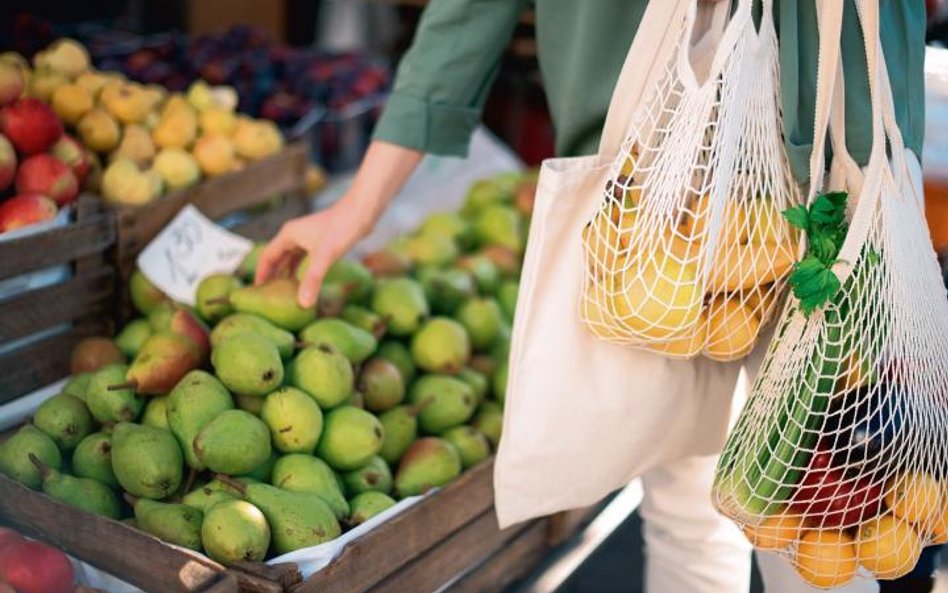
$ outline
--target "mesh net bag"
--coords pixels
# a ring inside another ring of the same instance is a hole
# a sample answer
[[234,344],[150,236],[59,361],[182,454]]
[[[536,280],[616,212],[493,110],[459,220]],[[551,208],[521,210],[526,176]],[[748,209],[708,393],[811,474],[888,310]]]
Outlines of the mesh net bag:
[[740,359],[750,352],[760,332],[774,314],[798,248],[798,234],[779,213],[802,200],[790,171],[782,140],[777,45],[771,2],[765,0],[759,29],[754,25],[750,0],[741,0],[730,15],[727,2],[717,3],[707,34],[695,43],[696,1],[684,14],[677,43],[656,83],[632,118],[631,129],[616,160],[599,209],[583,230],[586,276],[581,302],[581,318],[595,336],[616,344],[646,348],[679,359],[702,355],[721,361]]
[[[806,251],[790,278],[794,295],[787,302],[751,394],[720,459],[713,494],[716,507],[739,524],[754,546],[787,556],[807,583],[824,588],[840,586],[860,573],[867,577],[891,580],[912,570],[924,545],[948,541],[948,303],[926,227],[917,161],[905,150],[895,121],[891,93],[879,44],[877,2],[860,0],[873,107],[874,147],[861,179],[845,149],[842,131],[840,79],[824,70],[839,70],[839,29],[843,2],[821,2],[821,43],[817,122],[829,111],[820,107],[823,88],[836,84],[832,131],[835,175],[830,176],[829,188],[838,192],[818,196],[811,188]],[[817,137],[810,171],[822,170],[824,134]],[[833,247],[832,232],[842,235],[838,255]],[[830,265],[820,268],[814,261],[821,259]]]

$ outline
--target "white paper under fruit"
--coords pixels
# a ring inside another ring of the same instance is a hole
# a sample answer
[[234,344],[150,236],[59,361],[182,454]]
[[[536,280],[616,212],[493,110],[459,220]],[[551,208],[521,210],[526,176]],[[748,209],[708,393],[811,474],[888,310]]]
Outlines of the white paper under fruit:
[[771,1],[765,1],[759,31],[754,25],[750,0],[741,0],[730,19],[728,2],[720,3],[711,18],[709,33],[697,44],[693,43],[698,12],[695,4],[687,11],[673,50],[663,56],[658,78],[648,87],[606,183],[601,205],[583,232],[586,275],[581,311],[587,327],[599,338],[621,345],[646,347],[676,358],[691,358],[701,354],[722,361],[741,359],[752,350],[762,326],[772,318],[797,249],[797,234],[781,216],[782,211],[802,201],[785,154],[781,123],[777,41]]
[[[715,506],[742,526],[753,544],[788,557],[805,580],[818,587],[836,587],[854,578],[861,567],[878,579],[893,579],[912,570],[924,545],[948,542],[948,300],[924,219],[920,168],[915,154],[905,149],[896,121],[891,89],[879,39],[878,2],[859,0],[872,98],[873,150],[867,167],[861,172],[846,152],[839,52],[842,2],[823,0],[820,4],[820,70],[817,83],[816,136],[811,163],[811,200],[820,189],[848,191],[851,221],[834,270],[842,286],[828,304],[805,317],[796,299],[789,299],[752,392],[719,463],[714,492]],[[827,187],[822,186],[823,144],[829,121],[835,160]]]

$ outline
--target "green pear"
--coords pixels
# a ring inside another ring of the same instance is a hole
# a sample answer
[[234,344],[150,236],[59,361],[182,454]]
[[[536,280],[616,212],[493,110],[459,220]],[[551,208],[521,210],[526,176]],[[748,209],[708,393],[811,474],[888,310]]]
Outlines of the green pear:
[[264,396],[282,384],[284,376],[284,367],[278,350],[271,341],[255,333],[246,332],[235,334],[224,340],[213,349],[211,360],[217,376],[227,389],[241,395]]
[[182,480],[184,461],[180,447],[170,431],[148,426],[144,426],[127,423],[120,423],[114,428],[112,436],[112,465],[115,476],[122,488],[134,496],[159,500],[167,497],[177,490]]
[[197,456],[193,446],[195,439],[201,430],[221,413],[234,407],[232,399],[226,388],[216,377],[202,370],[194,370],[187,374],[168,395],[167,412],[167,419],[170,430],[177,439],[185,455],[185,460],[189,467],[198,470],[206,469],[204,465]]
[[228,274],[212,274],[202,279],[198,285],[195,299],[197,312],[204,321],[210,324],[215,324],[234,312],[233,307],[230,302],[230,294],[244,285],[239,278]]
[[175,313],[179,309],[179,305],[169,300],[157,304],[147,315],[148,322],[152,332],[165,331],[169,329],[171,324],[171,320]]
[[488,257],[482,254],[461,257],[456,264],[458,268],[471,274],[478,291],[481,294],[493,294],[498,290],[501,280],[501,272],[497,265]]
[[494,205],[509,204],[513,201],[515,186],[506,180],[500,181],[492,179],[484,179],[476,182],[469,188],[461,213],[468,219],[473,219],[486,208]]
[[266,243],[256,243],[240,263],[235,273],[239,278],[248,283],[253,282],[260,254],[266,246]]
[[347,495],[353,497],[364,492],[373,491],[388,493],[392,488],[392,474],[387,462],[379,456],[374,456],[366,466],[350,472],[345,473],[342,477]]
[[170,427],[168,421],[167,410],[168,396],[158,396],[149,398],[142,415],[141,422],[142,424],[168,430]]
[[381,414],[378,419],[382,425],[384,434],[383,442],[379,454],[387,463],[394,465],[418,436],[418,416],[422,408],[414,405],[399,405]]
[[62,393],[71,395],[85,402],[87,397],[88,387],[94,373],[90,372],[74,375],[67,381],[62,390]]
[[505,323],[501,323],[497,336],[495,340],[487,352],[498,362],[507,360],[509,357],[511,341],[511,327]]
[[503,404],[505,400],[506,389],[508,378],[508,369],[509,369],[506,357],[499,365],[497,370],[494,375],[492,384],[494,399],[499,403]]
[[168,301],[168,297],[149,281],[140,270],[136,269],[131,276],[129,282],[129,292],[132,303],[137,310],[143,315],[148,315],[159,304]]
[[317,455],[338,471],[349,471],[357,469],[367,464],[371,458],[379,453],[384,436],[384,431],[378,419],[369,412],[350,406],[343,406],[332,410],[326,415],[322,435],[317,448]]
[[451,374],[456,374],[466,366],[471,354],[471,345],[467,333],[462,325],[452,319],[444,317],[434,317],[427,321],[412,338],[411,349],[413,360],[418,367],[432,373]]
[[359,365],[376,351],[378,344],[376,338],[370,333],[341,319],[333,318],[322,318],[309,325],[300,332],[299,337],[304,343],[314,346],[322,344],[329,344],[333,346],[349,359],[352,364]]
[[271,448],[271,454],[265,461],[249,472],[239,477],[258,482],[271,482],[272,472],[276,462],[280,456]]
[[270,340],[277,348],[282,359],[291,358],[294,352],[296,339],[292,333],[277,327],[261,317],[254,315],[242,313],[236,313],[226,317],[218,323],[210,333],[210,340],[212,348],[216,348],[222,342],[235,334],[249,332],[258,334]]
[[419,228],[420,234],[433,234],[442,235],[451,239],[461,246],[467,248],[472,246],[474,237],[472,229],[469,223],[459,214],[452,212],[440,212],[429,215],[422,223]]
[[114,492],[107,486],[95,480],[75,477],[63,473],[46,465],[36,455],[30,454],[29,458],[41,476],[43,493],[61,502],[88,512],[117,520],[121,515],[119,502]]
[[220,413],[200,430],[193,442],[194,452],[203,465],[214,472],[232,475],[243,475],[251,472],[267,461],[271,454],[270,432],[266,425],[257,417],[242,410],[227,410]]
[[385,359],[393,363],[399,370],[402,376],[404,384],[407,386],[414,380],[416,373],[416,368],[409,349],[406,345],[398,341],[391,340],[381,343],[376,353],[377,357]]
[[490,388],[490,384],[498,366],[495,358],[491,355],[482,353],[473,355],[469,364],[470,368],[486,377],[488,382],[488,391]]
[[324,409],[329,409],[339,405],[347,400],[354,387],[354,373],[351,362],[333,346],[326,344],[320,344],[305,348],[287,366],[287,383],[302,390],[308,394]]
[[400,370],[391,362],[380,356],[367,361],[360,371],[357,388],[362,395],[365,408],[376,413],[383,412],[401,403],[405,396],[405,385]]
[[130,360],[135,358],[146,340],[153,332],[151,325],[146,318],[139,318],[128,323],[115,338],[114,341],[119,350]]
[[417,275],[433,313],[451,315],[464,301],[476,295],[477,291],[473,276],[467,271],[455,268],[424,268]]
[[259,417],[261,414],[265,398],[254,396],[247,396],[236,394],[233,397],[236,407]]
[[[205,513],[215,505],[223,501],[240,499],[241,494],[239,491],[219,480],[215,480],[196,487],[182,498],[182,503],[197,509]],[[245,477],[235,478],[243,483],[252,483]]]
[[356,261],[348,259],[340,259],[333,263],[328,270],[323,280],[323,286],[336,284],[348,286],[348,302],[365,303],[370,296],[374,287],[374,278],[368,268]]
[[362,393],[356,390],[351,393],[349,398],[344,404],[355,407],[361,409],[365,409],[365,402]]
[[80,399],[68,394],[62,393],[47,400],[38,408],[33,418],[33,424],[52,438],[59,448],[65,452],[74,449],[84,437],[91,433],[93,429],[93,421],[87,406]]
[[190,371],[201,366],[204,356],[199,346],[191,337],[169,330],[158,331],[147,338],[133,362],[129,367],[125,377],[126,384],[140,394],[151,395],[160,395],[170,392],[181,378]]
[[443,439],[432,437],[427,437],[418,440],[409,448],[401,459],[395,479],[395,489],[401,497],[420,495],[433,488],[444,486],[459,476],[462,470],[461,459],[455,447]]
[[500,404],[492,401],[485,401],[480,406],[476,414],[471,423],[471,425],[485,435],[488,439],[492,446],[496,449],[500,441],[503,423],[503,410]]
[[497,292],[497,297],[499,304],[507,323],[512,323],[513,321],[519,289],[518,283],[514,281],[508,280],[501,284]]
[[462,305],[456,313],[456,317],[466,331],[473,349],[480,351],[485,350],[493,344],[499,334],[504,323],[503,314],[500,307],[494,299],[488,297],[471,299]]
[[25,425],[8,439],[0,443],[0,473],[34,490],[40,489],[43,481],[41,473],[31,461],[31,455],[37,457],[47,467],[57,470],[63,465],[60,451],[56,444],[48,435],[32,425]]
[[480,212],[474,223],[474,232],[479,243],[486,246],[497,245],[511,250],[520,254],[523,250],[524,227],[522,215],[513,208],[506,206],[489,206]]
[[291,492],[303,492],[318,495],[333,511],[337,519],[341,520],[347,517],[349,513],[349,507],[343,492],[340,488],[333,470],[322,460],[311,455],[297,454],[289,454],[280,458],[274,466],[271,480],[273,485]]
[[341,318],[350,324],[367,332],[373,336],[376,340],[381,338],[387,331],[387,323],[382,317],[373,311],[358,305],[346,305],[341,312]]
[[114,474],[112,467],[112,454],[111,437],[104,433],[98,432],[86,436],[78,445],[73,452],[71,463],[71,467],[76,476],[96,480],[108,486],[116,489],[120,486]]
[[348,522],[350,526],[354,527],[363,523],[375,516],[394,506],[396,501],[384,493],[373,491],[368,491],[355,496],[350,502],[350,516]]
[[204,517],[202,511],[184,504],[158,502],[144,498],[139,498],[134,503],[134,514],[137,528],[166,542],[197,551],[201,551],[201,531]]
[[388,278],[403,276],[407,274],[411,271],[411,261],[403,249],[390,247],[374,251],[364,256],[362,262],[370,271],[375,279]]
[[425,433],[438,434],[466,422],[473,414],[477,405],[477,398],[469,385],[459,379],[442,375],[426,375],[415,381],[410,391],[410,402],[416,404],[426,404],[419,414],[419,426]]
[[429,315],[429,307],[422,288],[416,281],[406,278],[396,278],[379,282],[373,295],[371,309],[387,321],[389,333],[395,336],[406,336],[414,333]]
[[138,418],[144,408],[144,400],[137,396],[131,388],[112,389],[113,386],[125,384],[128,366],[115,364],[103,367],[94,373],[89,383],[86,398],[86,403],[93,417],[100,423],[131,422]]
[[283,453],[313,453],[321,435],[323,423],[323,414],[317,403],[307,393],[292,387],[281,387],[267,396],[264,400],[260,416],[270,431],[274,448]]
[[250,484],[245,486],[241,485],[246,499],[262,511],[271,529],[273,548],[277,554],[285,554],[299,549],[318,545],[336,538],[341,534],[341,528],[332,509],[318,496],[310,493],[286,491],[280,488],[264,484]]
[[459,248],[454,239],[445,235],[433,233],[421,233],[408,238],[406,245],[407,254],[412,262],[418,266],[445,266],[454,261],[459,256]]
[[262,562],[270,546],[271,532],[266,518],[259,508],[248,502],[241,500],[229,500],[221,502],[206,510],[201,530],[201,543],[209,558],[225,564],[230,564],[242,561],[251,562]]
[[487,376],[481,372],[469,367],[459,371],[456,377],[470,386],[474,393],[479,404],[487,398],[490,387],[490,382]]
[[485,435],[473,427],[467,426],[459,426],[449,430],[442,434],[442,438],[452,444],[459,453],[463,469],[467,469],[476,465],[490,456],[491,452],[491,446]]
[[285,278],[270,281],[258,286],[246,286],[233,291],[230,296],[230,303],[237,312],[254,314],[264,318],[278,327],[293,332],[298,331],[313,321],[315,317],[315,308],[304,309],[300,307],[297,300],[298,284],[296,280]]

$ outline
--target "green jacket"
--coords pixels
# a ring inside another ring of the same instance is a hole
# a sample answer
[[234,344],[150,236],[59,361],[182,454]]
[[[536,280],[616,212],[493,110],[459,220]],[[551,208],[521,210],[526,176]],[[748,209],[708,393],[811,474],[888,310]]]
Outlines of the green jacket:
[[[535,2],[538,58],[556,134],[558,155],[570,156],[594,153],[616,79],[645,9],[647,0],[430,0],[412,45],[400,63],[393,92],[375,132],[375,138],[438,155],[464,155],[520,13],[531,1]],[[780,46],[781,86],[786,142],[794,172],[800,183],[806,183],[812,134],[818,40],[814,0],[775,0]],[[924,126],[924,61],[925,5],[917,0],[886,0],[881,3],[881,34],[895,99],[898,121],[907,146],[921,156]],[[863,42],[853,0],[848,0],[843,27],[843,54],[846,83],[847,144],[854,157],[864,165],[871,147],[870,111]]]

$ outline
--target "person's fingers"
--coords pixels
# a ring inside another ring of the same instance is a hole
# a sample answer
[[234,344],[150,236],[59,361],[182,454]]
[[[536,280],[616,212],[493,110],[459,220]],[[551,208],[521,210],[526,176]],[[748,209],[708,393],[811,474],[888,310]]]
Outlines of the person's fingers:
[[319,293],[323,279],[331,263],[331,259],[322,254],[314,252],[310,252],[307,268],[299,286],[298,297],[298,302],[301,307],[306,308],[310,308],[316,305]]
[[280,231],[259,254],[255,275],[254,283],[258,285],[271,277],[286,253],[290,250],[292,243],[284,232]]

